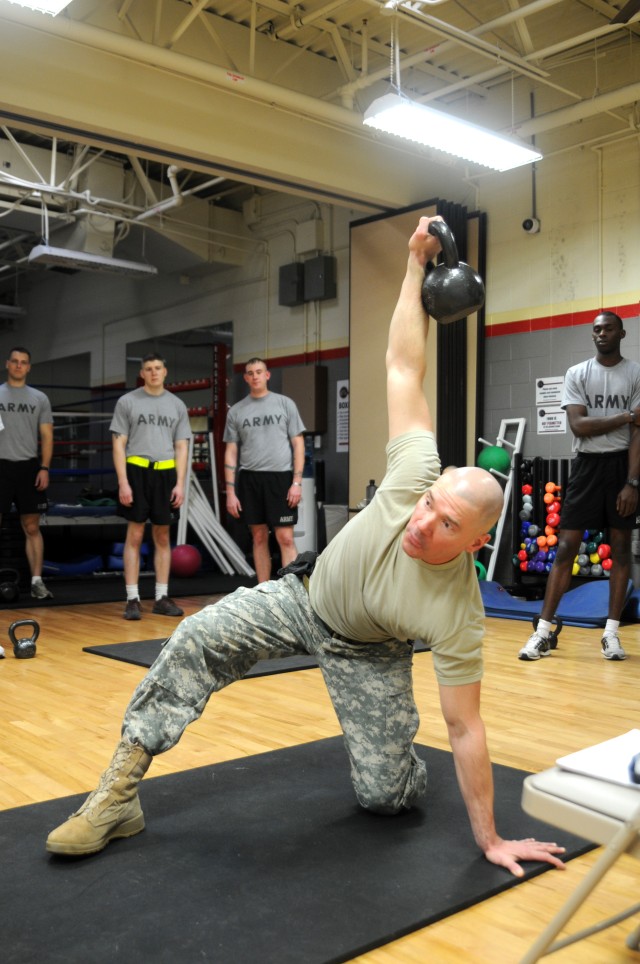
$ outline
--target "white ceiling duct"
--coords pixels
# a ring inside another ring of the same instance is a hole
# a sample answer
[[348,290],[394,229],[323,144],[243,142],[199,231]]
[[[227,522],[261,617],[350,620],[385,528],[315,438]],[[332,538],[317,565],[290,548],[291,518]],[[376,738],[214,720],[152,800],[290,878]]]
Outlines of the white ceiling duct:
[[158,274],[158,269],[151,265],[85,252],[75,251],[65,248],[55,247],[45,244],[35,245],[29,254],[28,259],[29,264],[42,265],[70,269],[138,276],[154,276]]

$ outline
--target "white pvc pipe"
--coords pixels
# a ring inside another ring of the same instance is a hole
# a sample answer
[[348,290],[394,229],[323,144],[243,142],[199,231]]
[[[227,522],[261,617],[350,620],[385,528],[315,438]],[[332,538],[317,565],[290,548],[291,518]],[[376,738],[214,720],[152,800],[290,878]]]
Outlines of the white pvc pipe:
[[220,521],[220,512],[219,497],[217,481],[217,469],[213,435],[212,431],[208,433],[209,449],[209,455],[211,474],[212,483],[213,505],[216,518]]
[[190,507],[190,524],[221,570],[227,574],[233,574],[233,568],[223,555],[206,529],[205,520],[201,517],[199,508],[191,504]]
[[191,493],[190,505],[196,507],[200,520],[206,524],[208,530],[211,534],[224,549],[228,557],[235,562],[236,568],[248,575],[255,575],[254,570],[249,566],[239,548],[215,517],[197,478],[193,476],[193,489]]

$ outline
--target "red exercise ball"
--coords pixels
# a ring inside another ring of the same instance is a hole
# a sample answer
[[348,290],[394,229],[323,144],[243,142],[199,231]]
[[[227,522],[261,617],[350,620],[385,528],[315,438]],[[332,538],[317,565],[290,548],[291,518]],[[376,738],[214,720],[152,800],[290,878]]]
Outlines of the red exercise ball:
[[171,574],[177,577],[188,578],[194,576],[200,570],[202,563],[202,558],[199,551],[196,547],[186,544],[173,547],[171,554]]

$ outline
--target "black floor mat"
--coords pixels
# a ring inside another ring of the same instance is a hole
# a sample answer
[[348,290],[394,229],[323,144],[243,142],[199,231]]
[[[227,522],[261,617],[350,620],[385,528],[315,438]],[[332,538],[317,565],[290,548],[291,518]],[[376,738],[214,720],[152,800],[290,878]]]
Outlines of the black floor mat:
[[[84,652],[102,656],[146,667],[150,667],[159,654],[166,637],[162,638],[130,642],[91,646],[82,648]],[[244,678],[269,675],[318,667],[314,657],[310,655],[298,655],[259,661],[251,668]],[[424,652],[429,650],[424,643],[415,643],[414,652]]]
[[[147,821],[144,834],[111,843],[101,855],[70,859],[48,856],[43,848],[47,833],[75,809],[85,795],[0,812],[0,852],[2,856],[2,964],[88,964],[112,964],[116,961],[167,963],[204,961],[226,964],[337,964],[517,885],[520,881],[486,861],[475,845],[457,785],[451,753],[418,746],[429,768],[429,787],[422,806],[394,818],[377,817],[358,808],[350,785],[346,753],[339,737],[143,781],[140,793]],[[520,802],[524,771],[498,766],[494,767],[498,831],[506,838],[533,836],[556,840],[558,832],[522,813]],[[564,833],[560,840],[573,858],[593,845]],[[527,865],[527,878],[541,873],[547,865]]]

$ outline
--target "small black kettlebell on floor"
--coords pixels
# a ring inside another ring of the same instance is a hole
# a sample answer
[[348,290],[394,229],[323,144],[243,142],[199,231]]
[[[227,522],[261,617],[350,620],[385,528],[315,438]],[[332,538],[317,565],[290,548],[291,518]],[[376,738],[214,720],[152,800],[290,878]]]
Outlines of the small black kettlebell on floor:
[[12,602],[18,599],[20,593],[19,586],[19,574],[17,570],[10,568],[0,569],[0,600],[4,602]]
[[[9,638],[13,646],[15,658],[24,659],[36,657],[36,641],[40,632],[39,624],[34,620],[28,619],[15,621],[10,625],[8,630]],[[16,638],[16,629],[23,626],[33,626],[33,634],[29,637]]]
[[441,324],[449,324],[466,317],[481,308],[485,299],[485,291],[482,279],[468,264],[459,261],[455,239],[448,225],[442,221],[430,221],[428,232],[437,238],[441,244],[444,261],[434,267],[430,262],[426,267],[422,290],[422,302],[427,313]]

